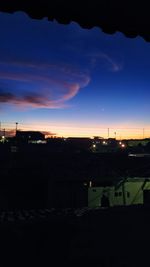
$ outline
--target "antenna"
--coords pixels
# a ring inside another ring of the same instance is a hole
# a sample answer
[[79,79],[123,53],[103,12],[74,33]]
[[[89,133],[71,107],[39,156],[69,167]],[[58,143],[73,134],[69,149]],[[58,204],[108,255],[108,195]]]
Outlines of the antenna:
[[18,122],[14,123],[16,124],[16,134],[17,134]]

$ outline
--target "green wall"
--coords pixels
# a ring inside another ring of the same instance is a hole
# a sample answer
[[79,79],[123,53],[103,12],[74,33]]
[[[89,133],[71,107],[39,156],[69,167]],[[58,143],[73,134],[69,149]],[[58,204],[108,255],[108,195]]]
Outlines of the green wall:
[[131,178],[122,183],[115,190],[115,186],[107,187],[90,187],[88,190],[88,206],[91,207],[100,207],[101,205],[101,198],[103,194],[103,193],[109,198],[110,206],[126,205],[143,204],[143,190],[150,190],[150,180],[148,180],[145,184],[145,179],[133,179]]

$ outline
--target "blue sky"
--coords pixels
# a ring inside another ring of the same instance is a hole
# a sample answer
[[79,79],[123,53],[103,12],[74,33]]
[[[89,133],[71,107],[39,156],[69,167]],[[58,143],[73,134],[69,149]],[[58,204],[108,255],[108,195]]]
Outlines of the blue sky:
[[[0,13],[0,25],[4,25],[0,29],[1,42],[0,43],[0,116],[3,127],[12,127],[13,123],[18,122],[20,129],[36,129],[54,132],[59,136],[82,136],[105,135],[108,127],[112,128],[112,133],[114,129],[125,128],[129,129],[120,135],[129,135],[129,131],[134,135],[133,128],[148,129],[150,122],[150,106],[149,102],[150,94],[150,43],[145,42],[142,38],[136,38],[130,39],[119,33],[111,35],[105,34],[98,28],[94,28],[90,30],[82,29],[78,24],[74,23],[67,25],[60,24],[55,21],[51,22],[46,19],[40,20],[35,20],[31,19],[25,14],[20,11],[14,14]],[[100,129],[104,129],[100,134]]]

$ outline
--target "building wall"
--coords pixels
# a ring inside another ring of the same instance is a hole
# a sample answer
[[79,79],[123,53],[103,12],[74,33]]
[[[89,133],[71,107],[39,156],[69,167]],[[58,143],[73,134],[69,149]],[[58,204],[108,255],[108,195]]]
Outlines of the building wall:
[[[113,206],[124,205],[123,190],[122,184],[116,191],[114,186],[114,190],[112,196],[111,196],[113,200]],[[125,193],[125,198],[126,196],[126,191]]]
[[128,192],[129,192],[130,196],[126,198],[127,201],[127,205],[136,204],[143,204],[143,190],[150,190],[150,181],[146,182],[146,183],[144,187],[145,188],[142,188],[144,184],[144,179],[143,181],[127,182],[125,184],[125,191]]
[[108,196],[110,206],[127,205],[144,204],[144,197],[143,199],[144,193],[143,195],[144,190],[150,190],[150,180],[148,180],[145,184],[145,179],[139,179],[135,180],[128,180],[125,182],[120,184],[120,185],[116,190],[114,186],[108,187],[92,187],[88,189],[88,206],[91,207],[97,207],[101,206],[101,200],[103,193]]
[[126,141],[128,145],[128,146],[132,147],[137,146],[140,144],[144,146],[146,146],[149,141],[150,143],[150,140],[148,139],[142,139],[138,140],[128,140]]
[[110,207],[114,205],[113,200],[114,187],[90,187],[88,190],[88,207],[100,207],[101,205],[101,200],[103,193],[109,198]]

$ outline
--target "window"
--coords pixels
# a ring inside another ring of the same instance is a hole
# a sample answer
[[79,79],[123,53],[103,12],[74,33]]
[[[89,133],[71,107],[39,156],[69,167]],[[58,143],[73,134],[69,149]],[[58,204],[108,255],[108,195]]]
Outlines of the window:
[[130,192],[127,192],[127,196],[129,199],[130,195]]
[[119,197],[122,196],[122,192],[115,192],[115,197]]

